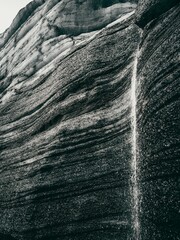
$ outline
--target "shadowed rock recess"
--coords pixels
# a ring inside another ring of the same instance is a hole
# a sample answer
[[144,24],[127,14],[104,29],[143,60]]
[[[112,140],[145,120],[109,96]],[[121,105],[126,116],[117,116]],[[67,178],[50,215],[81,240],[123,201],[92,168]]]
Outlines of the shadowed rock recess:
[[[5,240],[147,240],[180,240],[180,203],[179,122],[179,80],[180,66],[179,62],[180,34],[180,1],[146,0],[135,1],[115,0],[34,0],[18,13],[11,26],[0,37],[0,191],[0,239]],[[137,122],[132,121],[132,106],[136,107],[134,118]],[[136,141],[133,140],[132,129],[136,130]],[[132,104],[132,95],[136,97],[136,104]],[[137,160],[136,164],[132,164],[133,159]],[[133,156],[136,152],[137,158]]]

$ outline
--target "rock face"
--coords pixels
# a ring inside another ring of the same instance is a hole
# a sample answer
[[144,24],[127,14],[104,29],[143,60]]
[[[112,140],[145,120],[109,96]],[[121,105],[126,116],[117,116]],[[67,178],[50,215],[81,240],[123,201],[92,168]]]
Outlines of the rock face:
[[[178,67],[179,35],[179,4],[169,4],[160,12],[154,14],[154,1],[140,1],[135,14],[136,1],[52,0],[35,0],[19,13],[8,30],[0,36],[0,157],[1,161],[0,168],[1,173],[0,184],[0,237],[6,239],[29,240],[85,240],[119,240],[132,239],[139,240],[176,239],[180,238],[179,217],[178,181],[179,171],[178,152],[179,148],[178,128],[179,116],[178,112],[179,98]],[[135,89],[137,104],[132,105],[132,93]],[[133,129],[137,131],[136,142],[132,136]],[[132,116],[132,106],[136,107],[135,112],[137,116]],[[146,12],[151,12],[150,17],[146,18]],[[133,158],[138,164],[132,164]]]
[[153,239],[157,240],[164,239],[168,240],[180,238],[180,203],[179,194],[180,190],[179,179],[180,174],[179,149],[180,116],[179,112],[180,100],[179,96],[180,90],[180,84],[179,80],[180,72],[180,30],[178,26],[180,26],[180,5],[179,4],[169,9],[157,18],[152,18],[145,28],[142,36],[142,40],[140,44],[140,49],[137,79],[137,97],[138,101],[137,106],[139,145],[139,162],[141,183],[142,205],[141,221],[142,235],[142,239]]
[[137,23],[140,27],[144,28],[146,24],[147,24],[154,19],[159,18],[160,15],[166,12],[171,8],[179,3],[179,0],[170,0],[172,1],[166,0],[139,0],[138,3],[137,11],[136,12],[136,17]]
[[32,12],[34,13],[15,32],[1,50],[1,121],[1,190],[0,228],[17,239],[83,239],[127,239],[132,232],[130,179],[131,171],[131,123],[130,118],[131,104],[130,97],[131,79],[134,56],[139,40],[139,28],[133,24],[133,13],[121,18],[124,13],[132,12],[135,7],[134,3],[120,3],[93,10],[92,1],[83,1],[78,3],[78,10],[76,7],[77,1],[48,1]]

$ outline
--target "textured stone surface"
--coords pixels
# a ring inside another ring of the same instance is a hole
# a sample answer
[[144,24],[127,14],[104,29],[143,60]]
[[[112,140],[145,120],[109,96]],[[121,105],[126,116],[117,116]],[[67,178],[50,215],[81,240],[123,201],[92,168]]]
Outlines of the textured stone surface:
[[[12,35],[2,49],[0,55],[1,76],[0,135],[1,156],[0,229],[18,239],[96,239],[127,239],[132,232],[131,215],[131,200],[129,182],[131,171],[130,166],[131,160],[130,92],[132,69],[134,56],[139,40],[139,32],[137,26],[133,25],[133,17],[132,13],[121,19],[121,14],[133,10],[134,4],[130,7],[130,3],[117,4],[104,8],[98,8],[94,14],[89,6],[90,1],[81,4],[79,10],[75,9],[73,14],[81,16],[76,24],[73,15],[68,16],[75,5],[75,1],[61,1],[56,4],[50,1],[34,11],[32,16]],[[56,31],[60,23],[66,31]],[[77,33],[91,31],[82,35]],[[83,18],[86,13],[87,21]]]
[[177,5],[162,15],[157,19],[144,31],[140,49],[140,55],[138,67],[138,86],[137,90],[138,94],[138,115],[139,153],[139,161],[141,182],[142,206],[141,220],[142,236],[142,240],[149,239],[159,240],[163,239],[170,240],[180,239],[180,200],[179,196],[180,190],[180,154],[179,149],[180,143],[179,139],[180,125],[180,114],[179,110],[180,102],[180,83],[179,79],[180,73],[180,28],[180,7]]
[[[119,17],[119,15],[132,11],[136,6],[135,2],[138,2],[135,0],[126,1],[118,0],[53,0],[35,0],[30,2],[27,6],[20,11],[9,28],[2,34],[0,34],[0,47],[7,43],[14,33],[16,39],[16,32],[18,29],[17,37],[16,41],[21,38],[28,32],[37,24],[37,26],[41,25],[44,29],[44,33],[48,34],[47,38],[51,38],[53,34],[57,35],[65,33],[76,35],[82,32],[86,32],[101,28]],[[39,24],[36,23],[40,20]]]
[[[5,33],[0,35],[0,141],[0,239],[35,240],[139,240],[134,221],[134,197],[132,177],[132,159],[134,159],[132,148],[132,79],[137,81],[136,91],[137,103],[137,145],[138,186],[140,190],[139,217],[141,240],[180,240],[179,191],[179,110],[179,37],[179,5],[174,1],[168,2],[164,1],[166,7],[157,8],[162,1],[139,1],[136,16],[136,25],[133,11],[136,6],[135,1],[79,0],[51,0],[47,1],[35,0],[19,13],[10,27]],[[137,55],[138,44],[141,51]]]
[[139,0],[138,3],[138,5],[136,13],[136,20],[138,25],[143,28],[144,27],[151,21],[159,17],[159,16],[167,11],[174,6],[179,3],[179,0]]
[[[109,7],[99,8],[95,10],[93,8],[92,1],[89,0],[85,1],[81,1],[81,4],[76,1],[71,1],[65,0],[61,1],[55,0],[51,0],[42,5],[42,1],[35,1],[29,4],[28,7],[21,11],[20,12],[9,29],[0,38],[0,44],[1,48],[0,57],[0,69],[1,89],[4,89],[11,84],[12,80],[21,81],[32,75],[36,72],[41,69],[43,73],[49,68],[53,68],[51,63],[48,67],[47,64],[60,55],[65,55],[71,50],[75,43],[76,39],[72,38],[76,35],[77,41],[84,40],[87,36],[88,38],[95,33],[91,32],[97,30],[103,27],[122,16],[122,15],[131,11],[135,8],[135,4],[130,2],[110,5]],[[77,34],[88,32],[91,35],[85,35],[78,37]],[[40,7],[35,9],[35,5]],[[46,69],[43,68],[46,64]],[[27,15],[29,11],[29,16]]]

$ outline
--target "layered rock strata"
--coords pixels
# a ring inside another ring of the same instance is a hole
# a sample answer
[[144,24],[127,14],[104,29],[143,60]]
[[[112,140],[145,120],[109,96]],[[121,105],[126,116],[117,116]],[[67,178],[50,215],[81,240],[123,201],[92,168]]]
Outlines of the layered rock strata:
[[143,28],[150,22],[154,19],[159,18],[159,16],[166,12],[171,8],[175,6],[179,3],[179,0],[170,0],[172,1],[166,0],[139,0],[138,3],[136,14],[136,18],[138,26],[140,26]]
[[133,230],[131,218],[131,194],[129,184],[131,172],[131,123],[130,118],[131,104],[130,97],[132,69],[134,58],[139,39],[138,27],[133,24],[133,15],[134,3],[118,3],[105,7],[97,6],[93,9],[92,1],[84,1],[78,5],[79,9],[76,8],[77,1],[48,1],[35,9],[32,14],[17,30],[3,45],[1,51],[1,117],[0,137],[1,151],[1,166],[0,227],[3,231],[17,239],[118,239],[126,240]]
[[[152,12],[151,17],[148,22],[144,21],[144,29],[140,45],[137,74],[137,115],[138,133],[139,137],[138,141],[139,155],[139,170],[141,182],[141,220],[140,222],[142,239],[155,240],[165,239],[166,240],[174,240],[180,238],[180,201],[179,197],[180,187],[179,183],[180,171],[180,153],[179,128],[180,118],[179,110],[180,102],[180,83],[179,79],[180,73],[180,28],[180,5],[178,4],[171,8],[173,1],[169,2],[169,6],[165,1],[156,1],[161,6],[165,3],[166,11],[161,7],[162,12],[158,17],[154,11],[153,1],[144,1],[143,8],[145,5],[144,13],[137,12],[137,16],[141,16],[141,19],[146,19],[146,12]],[[142,21],[137,21],[138,26],[142,26]]]
[[[179,84],[178,80],[179,64],[179,4],[175,0],[170,3],[162,0],[152,1],[139,1],[135,15],[136,1],[74,0],[35,0],[19,13],[10,27],[5,33],[0,35],[0,145],[1,172],[0,185],[0,237],[5,239],[30,240],[40,239],[63,240],[128,240],[132,239],[139,240],[178,239],[180,235],[179,230],[179,201],[178,197],[179,187],[179,145],[178,128]],[[133,98],[137,104],[132,103]]]

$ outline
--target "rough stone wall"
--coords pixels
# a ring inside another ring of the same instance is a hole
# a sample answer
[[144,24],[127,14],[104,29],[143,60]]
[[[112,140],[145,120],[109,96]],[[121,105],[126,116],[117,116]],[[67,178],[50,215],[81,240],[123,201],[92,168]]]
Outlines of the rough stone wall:
[[[13,236],[17,239],[79,239],[127,239],[132,232],[130,179],[131,171],[131,126],[130,115],[131,107],[130,96],[132,71],[134,56],[139,40],[139,29],[133,23],[134,18],[132,13],[120,18],[124,13],[131,12],[135,5],[129,3],[117,4],[104,8],[93,10],[89,7],[90,1],[84,1],[78,9],[74,8],[75,1],[61,1],[56,4],[52,1],[48,1],[33,12],[31,16],[17,30],[2,48],[1,53],[1,102],[0,109],[1,135],[0,139],[1,149],[1,188],[0,227],[5,233]],[[76,14],[83,16],[76,22]],[[65,31],[59,31],[61,25]],[[93,27],[88,27],[91,22]]]
[[[180,187],[179,183],[180,171],[179,153],[180,147],[179,135],[180,129],[180,116],[179,112],[180,100],[179,96],[180,90],[180,53],[180,5],[178,4],[170,9],[171,4],[166,6],[166,11],[163,10],[159,16],[152,14],[151,18],[144,29],[140,46],[140,52],[137,79],[138,83],[137,90],[137,100],[138,98],[137,108],[139,143],[139,161],[141,184],[141,193],[142,197],[141,204],[141,229],[142,239],[155,240],[165,239],[166,240],[174,240],[180,238],[180,201],[179,197]],[[155,2],[153,1],[145,1],[144,6]],[[146,11],[155,11],[153,7],[145,11],[144,15],[146,16]],[[166,1],[156,1],[159,3],[166,4]]]
[[[35,0],[20,12],[8,30],[0,36],[0,162],[0,188],[0,238],[23,240],[56,240],[141,240],[154,240],[162,239],[176,240],[180,238],[179,226],[180,218],[179,211],[180,207],[178,195],[179,191],[179,105],[179,49],[180,45],[179,20],[179,4],[175,1],[139,1],[135,15],[132,11],[136,8],[135,1],[80,1],[57,0],[41,1]],[[132,163],[132,83],[135,61],[137,57],[136,91],[137,105],[137,146],[138,186],[140,190],[138,207],[139,213],[140,235],[134,234],[133,200]]]

